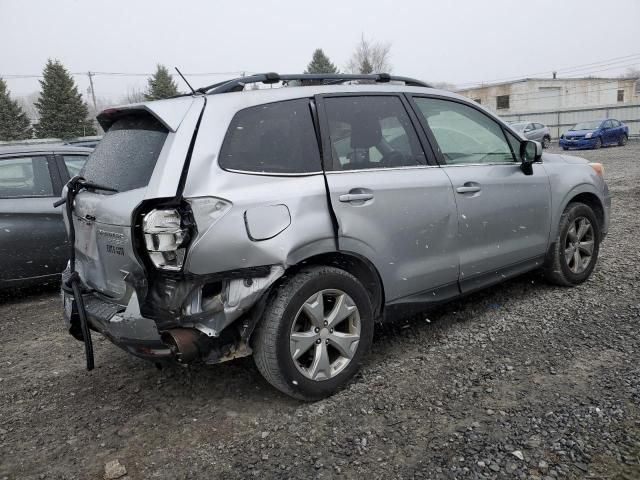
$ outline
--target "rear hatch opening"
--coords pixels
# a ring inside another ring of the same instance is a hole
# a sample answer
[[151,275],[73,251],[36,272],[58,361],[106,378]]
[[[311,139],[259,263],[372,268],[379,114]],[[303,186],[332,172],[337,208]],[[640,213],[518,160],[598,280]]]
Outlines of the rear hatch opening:
[[101,119],[107,130],[102,141],[90,156],[80,175],[90,182],[114,189],[115,193],[83,190],[76,196],[73,217],[75,232],[76,268],[84,283],[90,288],[122,304],[127,302],[132,290],[126,281],[143,273],[143,267],[138,260],[132,237],[133,214],[145,197],[146,190],[170,131],[147,110],[125,110],[110,115],[106,124],[104,114]]

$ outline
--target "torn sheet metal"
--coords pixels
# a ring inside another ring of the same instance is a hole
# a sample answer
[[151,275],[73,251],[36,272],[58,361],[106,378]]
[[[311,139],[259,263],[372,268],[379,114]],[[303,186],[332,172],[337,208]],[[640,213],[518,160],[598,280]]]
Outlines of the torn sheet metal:
[[[191,326],[211,337],[218,337],[221,331],[251,309],[265,291],[286,272],[282,265],[271,266],[269,275],[262,277],[232,279],[224,282],[222,292],[212,299],[206,300],[202,299],[201,291],[196,293],[200,299],[200,313],[193,312],[182,325],[186,327]],[[203,306],[209,306],[210,310],[201,311]],[[191,309],[195,308],[192,302]]]

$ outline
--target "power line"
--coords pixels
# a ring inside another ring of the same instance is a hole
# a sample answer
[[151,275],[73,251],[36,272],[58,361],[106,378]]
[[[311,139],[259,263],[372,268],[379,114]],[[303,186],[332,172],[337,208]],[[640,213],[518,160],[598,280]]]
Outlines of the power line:
[[631,60],[636,58],[640,58],[640,53],[635,53],[626,56],[609,58],[596,62],[549,70],[542,72],[525,74],[525,75],[506,77],[490,80],[485,80],[466,82],[459,85],[461,87],[468,85],[479,85],[485,83],[491,83],[506,82],[508,81],[548,74],[555,72],[560,73],[570,73],[590,67],[594,67]]

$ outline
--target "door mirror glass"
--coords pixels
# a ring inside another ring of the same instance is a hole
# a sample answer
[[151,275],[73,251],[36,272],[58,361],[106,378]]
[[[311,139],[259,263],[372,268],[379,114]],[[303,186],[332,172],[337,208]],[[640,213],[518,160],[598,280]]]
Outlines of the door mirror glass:
[[542,154],[542,145],[538,142],[528,140],[521,143],[520,151],[520,155],[522,163],[522,169],[525,174],[530,175],[534,172],[533,171],[532,164],[536,161],[540,159]]

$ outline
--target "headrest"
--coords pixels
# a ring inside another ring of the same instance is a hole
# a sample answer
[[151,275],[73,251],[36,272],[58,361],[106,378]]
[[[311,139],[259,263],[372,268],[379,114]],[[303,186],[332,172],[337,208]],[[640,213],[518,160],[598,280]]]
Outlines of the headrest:
[[362,149],[371,147],[379,144],[382,137],[380,123],[377,118],[366,114],[366,109],[365,111],[365,115],[354,115],[353,118],[358,120],[351,123],[351,149]]

